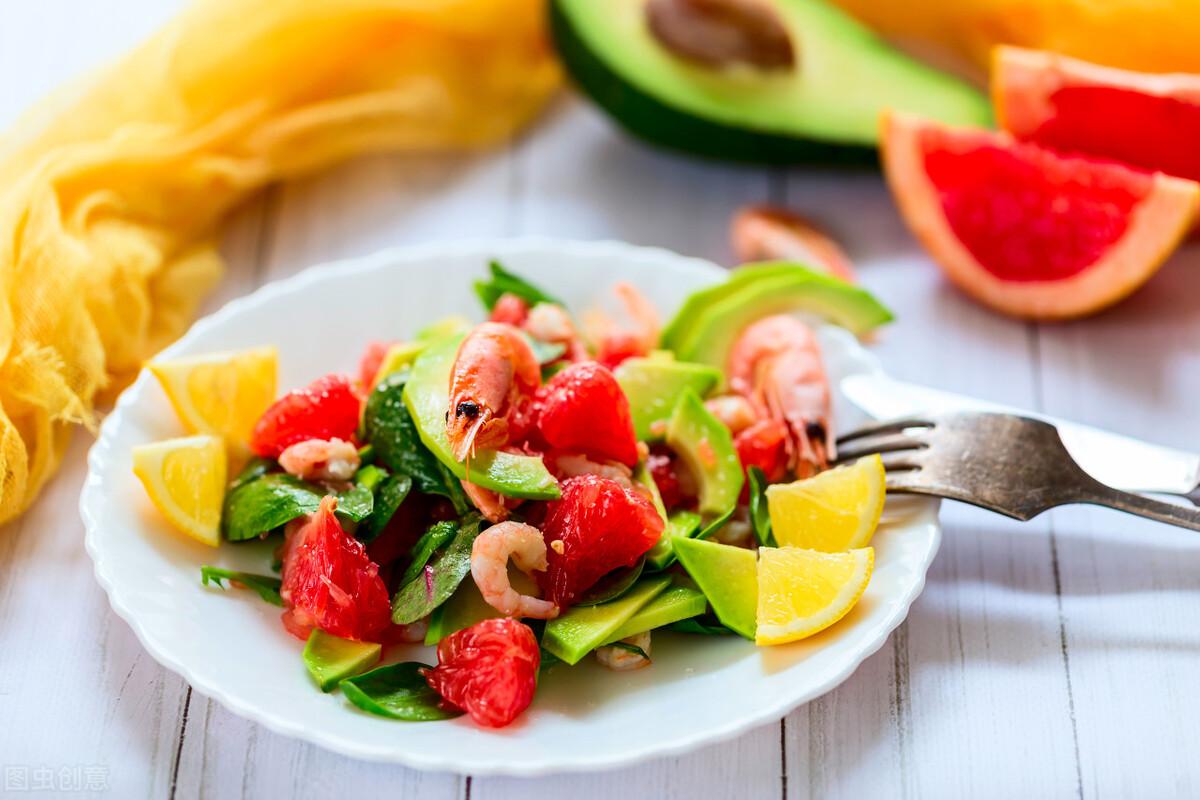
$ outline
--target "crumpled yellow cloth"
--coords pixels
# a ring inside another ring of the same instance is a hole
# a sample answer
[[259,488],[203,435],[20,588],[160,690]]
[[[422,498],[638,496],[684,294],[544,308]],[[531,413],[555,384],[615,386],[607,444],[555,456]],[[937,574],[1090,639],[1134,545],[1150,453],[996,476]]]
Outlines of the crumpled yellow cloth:
[[542,0],[201,0],[123,60],[48,99],[0,140],[0,524],[25,510],[56,467],[73,424],[92,424],[94,404],[132,377],[146,358],[178,334],[222,271],[214,240],[222,216],[257,187],[369,150],[420,150],[471,147],[502,140],[534,115],[560,79],[543,28]]

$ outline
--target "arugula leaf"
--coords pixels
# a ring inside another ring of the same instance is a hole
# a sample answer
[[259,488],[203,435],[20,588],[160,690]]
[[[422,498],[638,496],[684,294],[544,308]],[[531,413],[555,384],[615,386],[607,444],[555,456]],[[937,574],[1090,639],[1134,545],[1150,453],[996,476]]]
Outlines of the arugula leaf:
[[[323,488],[285,473],[270,473],[256,478],[228,492],[225,497],[222,518],[222,530],[227,540],[244,541],[269,532],[298,517],[316,512],[322,498],[329,493]],[[337,495],[339,500],[337,514],[357,522],[369,516],[373,507],[373,495],[369,489],[360,485],[356,485]]]
[[646,653],[644,649],[638,646],[627,642],[617,641],[605,646],[612,647],[634,653],[639,655],[647,661],[651,661],[650,656]]
[[314,513],[318,508],[322,493],[314,486],[286,473],[273,473],[258,477],[240,486],[226,494],[222,516],[222,529],[226,539],[233,541],[248,540],[273,530],[302,515]]
[[699,618],[691,618],[678,621],[664,627],[669,630],[686,633],[704,635],[734,635],[733,631],[721,624],[706,622]]
[[276,462],[266,458],[255,456],[248,461],[241,471],[230,484],[227,491],[232,491],[272,471],[276,466]]
[[749,482],[749,506],[750,518],[755,536],[760,546],[774,546],[774,540],[771,528],[767,498],[765,493],[768,483],[764,472],[759,466],[751,466],[747,471]]
[[564,305],[564,303],[531,284],[522,278],[508,271],[496,260],[489,261],[490,278],[486,280],[477,280],[474,284],[474,289],[487,310],[491,311],[501,296],[506,293],[514,294],[524,300],[531,306],[541,302]]
[[412,487],[412,479],[406,475],[391,475],[384,478],[377,488],[372,512],[358,527],[355,532],[355,537],[364,544],[373,541],[383,530],[407,497]]
[[453,521],[445,521],[436,523],[429,527],[412,548],[412,560],[398,583],[402,587],[419,576],[434,553],[453,538],[458,531],[459,527],[458,523]]
[[282,607],[283,603],[280,593],[282,583],[280,579],[275,577],[242,572],[219,567],[206,565],[201,567],[201,577],[202,585],[206,586],[213,583],[224,590],[222,580],[235,581],[256,592],[262,600],[274,605]]
[[482,518],[477,515],[471,515],[463,520],[454,537],[449,544],[425,565],[422,575],[402,586],[393,599],[392,619],[395,624],[410,624],[429,614],[449,598],[470,571],[472,545],[480,530]]
[[429,666],[415,662],[406,662],[381,667],[340,681],[338,685],[348,700],[360,709],[379,716],[406,721],[426,721],[452,718],[461,715],[461,711],[443,707],[440,696],[428,684],[422,672]]
[[393,474],[410,476],[414,487],[422,493],[439,495],[449,498],[459,514],[466,513],[470,507],[458,481],[421,442],[416,426],[403,400],[403,391],[408,379],[408,372],[398,372],[388,376],[378,384],[369,397],[365,407],[363,424],[365,436],[374,448],[376,461],[389,469]]

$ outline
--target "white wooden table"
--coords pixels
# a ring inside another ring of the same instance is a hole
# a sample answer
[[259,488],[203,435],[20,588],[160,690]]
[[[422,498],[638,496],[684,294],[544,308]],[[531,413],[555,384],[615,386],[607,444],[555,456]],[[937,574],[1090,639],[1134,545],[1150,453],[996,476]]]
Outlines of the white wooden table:
[[[119,798],[264,797],[542,798],[859,797],[1200,797],[1200,537],[1099,510],[1068,508],[1021,526],[965,507],[945,507],[945,542],[907,623],[838,690],[740,739],[688,755],[613,773],[531,780],[463,778],[354,761],[271,733],[233,715],[154,662],[110,609],[90,570],[76,508],[88,438],[75,438],[64,468],[32,512],[0,533],[0,795],[102,789]],[[209,307],[315,263],[429,239],[541,234],[580,238],[616,238],[727,262],[726,225],[731,212],[746,201],[784,201],[825,222],[845,241],[865,283],[899,312],[875,347],[893,375],[1076,419],[1159,442],[1200,450],[1196,402],[1200,391],[1200,247],[1180,253],[1146,289],[1118,309],[1088,322],[1044,327],[991,316],[950,289],[907,235],[878,176],[728,167],[653,152],[627,139],[584,102],[565,96],[534,130],[503,151],[477,157],[369,158],[313,179],[269,189],[232,221],[226,247],[232,271]],[[128,46],[169,14],[174,2],[45,0],[0,6],[0,121],[7,123],[23,106],[63,78]]]

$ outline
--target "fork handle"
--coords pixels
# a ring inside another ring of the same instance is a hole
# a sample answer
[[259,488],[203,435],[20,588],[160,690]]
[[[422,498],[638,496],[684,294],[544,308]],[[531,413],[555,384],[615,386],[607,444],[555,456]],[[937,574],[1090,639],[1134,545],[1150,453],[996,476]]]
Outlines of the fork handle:
[[1103,506],[1168,524],[1193,530],[1200,531],[1200,508],[1196,508],[1173,504],[1137,494],[1117,490],[1102,484],[1097,484],[1080,500],[1086,503]]

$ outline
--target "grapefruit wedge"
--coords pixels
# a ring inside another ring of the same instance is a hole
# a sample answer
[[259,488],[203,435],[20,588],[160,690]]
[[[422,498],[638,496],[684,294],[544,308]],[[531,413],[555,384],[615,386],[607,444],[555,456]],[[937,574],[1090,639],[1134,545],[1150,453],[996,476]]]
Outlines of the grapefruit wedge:
[[1159,173],[1150,173],[1105,161],[1061,154],[1034,144],[1015,141],[1009,134],[976,129],[953,128],[908,115],[885,114],[882,124],[882,155],[886,177],[907,224],[951,280],[969,295],[1003,313],[1033,319],[1066,319],[1093,313],[1127,296],[1151,276],[1189,230],[1200,202],[1200,183]]
[[1094,156],[1194,180],[1200,179],[1200,74],[1149,74],[1101,66],[1057,54],[1012,47],[1000,47],[995,50],[992,78],[993,101],[999,126],[1021,139],[1060,151]]

